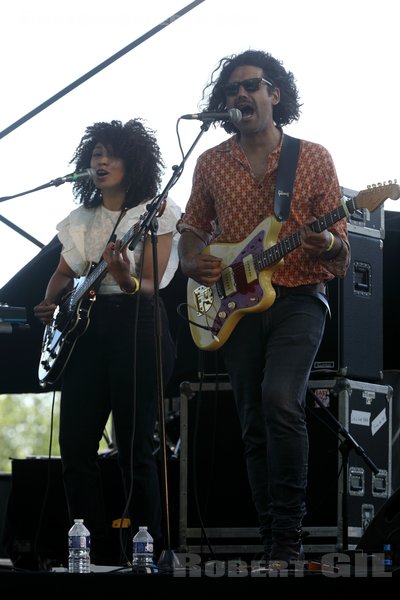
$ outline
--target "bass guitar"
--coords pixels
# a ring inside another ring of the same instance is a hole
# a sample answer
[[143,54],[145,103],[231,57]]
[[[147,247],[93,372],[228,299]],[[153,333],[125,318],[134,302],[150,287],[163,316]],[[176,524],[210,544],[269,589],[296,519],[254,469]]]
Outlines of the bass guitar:
[[[187,286],[187,307],[189,323],[192,338],[197,347],[203,350],[217,350],[226,342],[239,320],[248,313],[265,311],[274,303],[276,294],[271,282],[273,272],[283,265],[283,257],[301,245],[300,231],[278,242],[276,242],[282,225],[273,216],[263,220],[241,243],[212,243],[204,249],[203,253],[221,258],[223,268],[221,278],[211,287],[205,286],[189,278]],[[321,232],[338,221],[349,216],[358,209],[366,208],[372,213],[388,198],[395,200],[400,197],[400,187],[395,181],[388,184],[368,187],[349,200],[344,199],[342,204],[326,215],[311,223],[311,229],[315,232]]]
[[[86,276],[79,278],[73,290],[62,298],[53,315],[51,323],[45,327],[42,343],[38,372],[39,383],[43,387],[49,384],[54,384],[60,377],[72,352],[78,338],[86,331],[90,321],[90,314],[100,283],[107,273],[108,265],[103,259],[96,265],[91,265]],[[142,215],[138,220],[121,239],[121,249],[127,246],[139,233],[146,215]]]

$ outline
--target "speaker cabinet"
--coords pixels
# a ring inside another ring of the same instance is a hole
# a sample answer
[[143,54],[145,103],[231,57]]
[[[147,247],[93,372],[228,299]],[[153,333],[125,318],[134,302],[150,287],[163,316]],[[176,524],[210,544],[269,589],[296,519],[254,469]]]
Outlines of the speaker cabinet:
[[400,355],[398,350],[400,331],[400,314],[399,309],[400,287],[400,280],[397,274],[397,270],[399,261],[400,239],[400,212],[394,212],[386,211],[385,218],[385,225],[386,229],[384,245],[383,260],[383,315],[384,365],[384,370],[395,369],[400,369]]
[[341,279],[336,278],[328,283],[328,290],[331,313],[327,318],[324,336],[313,365],[312,379],[327,373],[336,374],[357,380],[372,381],[381,381],[383,374],[383,313],[382,302],[383,280],[382,276],[383,266],[383,240],[349,232],[349,239],[351,246],[351,261],[345,278]]

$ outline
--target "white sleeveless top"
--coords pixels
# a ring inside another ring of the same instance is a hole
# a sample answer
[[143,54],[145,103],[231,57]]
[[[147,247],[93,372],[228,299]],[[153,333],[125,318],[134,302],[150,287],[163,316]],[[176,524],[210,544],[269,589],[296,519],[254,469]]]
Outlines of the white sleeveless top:
[[[111,211],[102,206],[90,209],[80,206],[72,212],[57,225],[58,237],[62,245],[62,255],[71,269],[80,277],[87,274],[88,270],[93,263],[97,263],[102,259],[102,255],[120,215],[120,211]],[[178,266],[179,261],[177,249],[179,234],[176,230],[176,223],[181,217],[181,210],[169,196],[163,213],[158,219],[158,225],[157,236],[171,232],[174,234],[171,255],[160,285],[160,289],[166,287],[173,277]],[[118,239],[122,239],[139,221],[141,217],[145,217],[147,213],[146,205],[149,201],[145,202],[136,207],[129,209],[120,221],[115,232]],[[143,244],[140,240],[133,250],[127,250],[127,255],[131,263],[131,274],[138,276]],[[111,275],[107,274],[102,281],[99,290],[99,294],[121,294],[120,288]],[[134,229],[131,233],[134,238],[137,232]]]

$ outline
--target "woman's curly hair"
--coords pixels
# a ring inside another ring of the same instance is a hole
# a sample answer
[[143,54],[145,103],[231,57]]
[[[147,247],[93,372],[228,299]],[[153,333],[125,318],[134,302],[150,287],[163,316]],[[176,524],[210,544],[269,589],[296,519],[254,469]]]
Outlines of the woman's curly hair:
[[[163,173],[164,165],[160,150],[153,131],[143,125],[142,119],[131,119],[124,124],[118,120],[113,120],[109,123],[105,122],[99,122],[87,127],[83,136],[72,157],[70,164],[75,163],[77,173],[89,168],[93,150],[96,144],[100,143],[110,150],[114,156],[123,160],[125,172],[126,199],[124,206],[130,208],[139,204],[155,196],[159,190]],[[73,185],[73,194],[76,200],[88,209],[102,204],[102,191],[95,186],[92,178],[79,178]]]
[[[255,66],[261,68],[266,79],[271,82],[274,88],[280,88],[280,102],[273,107],[273,118],[277,126],[282,127],[298,119],[300,115],[300,107],[298,90],[293,75],[290,71],[286,71],[281,62],[270,54],[260,50],[248,50],[240,54],[235,54],[222,58],[212,73],[210,81],[203,90],[202,100],[205,111],[214,112],[221,112],[226,110],[226,97],[224,91],[224,87],[233,71],[240,66]],[[238,133],[238,129],[229,120],[221,124],[228,133]]]

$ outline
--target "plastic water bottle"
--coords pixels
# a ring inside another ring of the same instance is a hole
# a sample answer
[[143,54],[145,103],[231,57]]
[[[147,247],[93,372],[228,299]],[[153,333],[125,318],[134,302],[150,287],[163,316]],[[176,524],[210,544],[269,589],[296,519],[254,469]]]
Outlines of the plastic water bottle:
[[148,526],[140,526],[138,531],[133,539],[133,545],[132,566],[133,570],[137,570],[145,572],[150,572],[154,570],[155,566],[153,560],[154,542],[152,537],[148,531]]
[[68,573],[90,573],[90,532],[83,523],[84,523],[83,519],[74,519],[74,524],[68,532],[68,549],[69,553],[68,558]]

